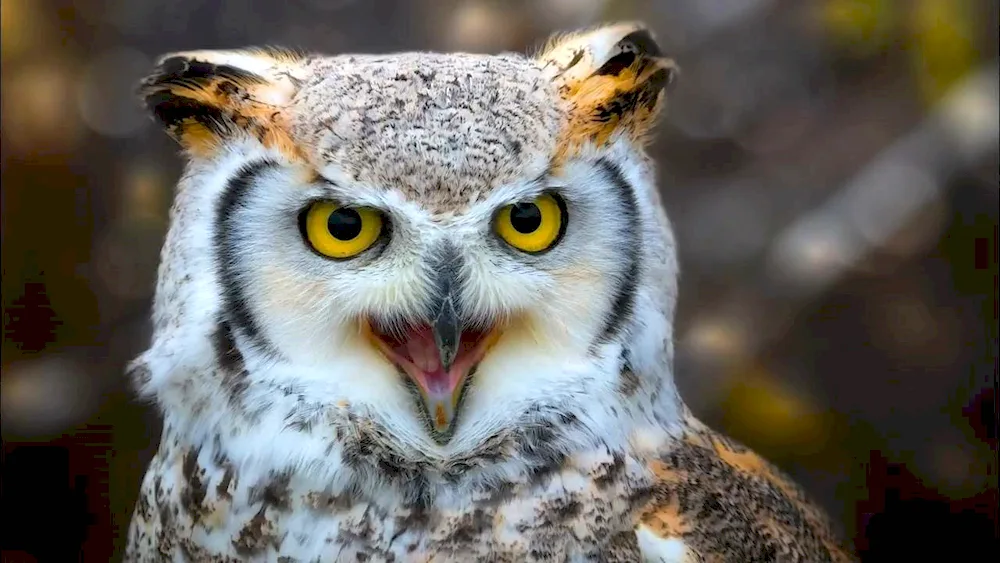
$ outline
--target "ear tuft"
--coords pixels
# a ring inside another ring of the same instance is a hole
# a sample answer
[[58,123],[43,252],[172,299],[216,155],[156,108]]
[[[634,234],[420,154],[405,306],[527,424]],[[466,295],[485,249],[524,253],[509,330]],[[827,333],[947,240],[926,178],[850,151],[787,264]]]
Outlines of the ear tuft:
[[140,85],[139,91],[147,108],[176,140],[193,156],[209,157],[224,140],[236,135],[251,134],[265,144],[291,149],[290,141],[283,128],[282,111],[297,90],[300,81],[295,75],[301,64],[301,56],[289,51],[270,48],[233,51],[203,51],[174,53],[162,57],[157,67]]
[[617,134],[627,135],[634,143],[644,143],[661,107],[665,89],[676,77],[678,69],[673,60],[664,57],[651,32],[643,24],[632,22],[609,25],[553,38],[537,57],[545,73],[555,84],[560,95],[569,105],[569,121],[564,131],[560,151],[571,151],[588,142],[601,145]]

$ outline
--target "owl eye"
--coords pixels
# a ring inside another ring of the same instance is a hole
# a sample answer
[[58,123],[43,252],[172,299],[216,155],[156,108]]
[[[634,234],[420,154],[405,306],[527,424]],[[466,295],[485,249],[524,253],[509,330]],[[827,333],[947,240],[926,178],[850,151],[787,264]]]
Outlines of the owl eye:
[[501,209],[495,220],[494,228],[501,239],[518,250],[529,253],[539,253],[552,247],[564,232],[566,219],[565,205],[556,195],[546,193],[531,201],[512,204]]
[[378,240],[383,228],[382,215],[377,210],[366,207],[343,207],[331,202],[315,202],[307,209],[304,220],[304,234],[310,245],[318,252],[327,257],[339,259],[354,257],[369,248]]

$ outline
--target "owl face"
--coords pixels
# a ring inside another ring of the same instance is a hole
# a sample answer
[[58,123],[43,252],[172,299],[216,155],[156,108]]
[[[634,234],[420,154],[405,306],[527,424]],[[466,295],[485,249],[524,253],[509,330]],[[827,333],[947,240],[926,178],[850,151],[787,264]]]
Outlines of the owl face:
[[[203,52],[170,55],[144,84],[145,101],[187,152],[191,161],[182,186],[197,210],[176,209],[173,227],[179,230],[183,213],[200,216],[205,233],[176,256],[210,255],[201,259],[211,295],[197,310],[203,325],[223,324],[253,373],[251,379],[291,385],[317,400],[346,405],[409,445],[425,451],[445,452],[470,448],[530,408],[571,404],[577,398],[615,395],[627,339],[643,342],[642,330],[668,321],[669,312],[658,308],[651,321],[639,322],[642,307],[659,302],[644,286],[658,274],[674,276],[672,244],[663,234],[664,221],[641,147],[673,71],[644,29],[630,23],[559,38],[537,57],[421,53],[384,56],[309,57],[271,51]],[[161,286],[170,285],[168,269],[161,269]],[[157,307],[167,306],[158,289]]]

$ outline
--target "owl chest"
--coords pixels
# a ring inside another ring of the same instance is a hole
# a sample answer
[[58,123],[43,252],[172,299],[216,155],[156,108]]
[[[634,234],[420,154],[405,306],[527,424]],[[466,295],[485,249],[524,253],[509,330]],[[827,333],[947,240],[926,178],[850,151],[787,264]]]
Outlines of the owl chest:
[[[556,505],[540,505],[535,499],[524,499],[502,506],[480,506],[472,503],[461,509],[432,509],[425,513],[417,513],[404,509],[381,510],[368,504],[352,507],[311,520],[303,514],[278,517],[277,527],[288,529],[281,546],[273,553],[287,554],[297,560],[342,561],[437,561],[446,562],[493,561],[529,562],[534,561],[611,561],[608,555],[613,543],[620,552],[620,542],[608,541],[625,530],[632,534],[625,518],[617,519],[611,514],[603,516],[586,504],[575,505],[570,501]],[[638,547],[634,546],[633,557],[618,557],[622,561],[638,561]]]
[[254,479],[192,452],[160,452],[146,475],[130,529],[128,561],[175,559],[226,561],[476,561],[639,561],[632,528],[642,492],[637,483],[624,478],[596,480],[575,469],[565,468],[535,480],[514,483],[490,493],[448,494],[449,500],[414,505],[375,490],[362,496],[342,494],[302,486],[294,476],[282,472]]

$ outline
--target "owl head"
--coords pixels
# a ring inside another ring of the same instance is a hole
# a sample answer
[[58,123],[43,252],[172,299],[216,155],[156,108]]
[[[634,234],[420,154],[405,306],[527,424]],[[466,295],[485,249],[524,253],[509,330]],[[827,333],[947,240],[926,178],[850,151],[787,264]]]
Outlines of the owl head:
[[636,402],[649,417],[668,372],[677,271],[673,242],[644,146],[676,69],[642,25],[626,22],[555,37],[536,55],[404,54],[319,56],[275,50],[199,51],[167,55],[140,88],[146,106],[182,148],[187,164],[177,192],[155,294],[153,346],[132,365],[143,391],[155,397],[170,419],[203,426],[241,409],[288,422],[295,404],[332,409],[380,429],[379,436],[404,451],[441,459],[471,450],[499,432],[526,424],[540,412],[578,420],[581,434],[625,432],[624,416]]

